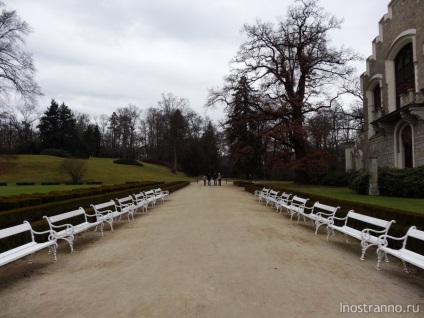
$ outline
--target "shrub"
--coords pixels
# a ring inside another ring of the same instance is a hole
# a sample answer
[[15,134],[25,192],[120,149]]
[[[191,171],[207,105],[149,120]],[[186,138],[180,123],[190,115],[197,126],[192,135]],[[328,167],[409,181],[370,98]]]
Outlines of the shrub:
[[424,167],[421,167],[416,168],[400,169],[387,167],[383,167],[379,168],[379,184],[380,194],[386,196],[408,197],[413,198],[424,198]]
[[142,167],[143,165],[142,163],[135,159],[121,159],[123,158],[116,160],[112,161],[117,164],[131,165],[140,166]]
[[66,174],[70,175],[72,179],[72,183],[70,184],[82,184],[80,183],[86,171],[86,161],[82,159],[74,159],[68,158],[70,159],[65,159],[62,163],[61,168]]
[[339,187],[347,187],[351,185],[352,180],[360,173],[354,170],[348,171],[332,171],[324,172],[312,171],[308,172],[308,180],[310,184],[315,184],[327,186]]
[[318,180],[319,184],[321,184],[327,186],[348,186],[349,184],[349,176],[350,176],[347,172],[343,171],[333,171],[325,174],[324,174],[320,180]]
[[360,173],[351,181],[350,188],[354,191],[359,194],[368,194],[369,186],[369,173],[365,171],[364,171]]

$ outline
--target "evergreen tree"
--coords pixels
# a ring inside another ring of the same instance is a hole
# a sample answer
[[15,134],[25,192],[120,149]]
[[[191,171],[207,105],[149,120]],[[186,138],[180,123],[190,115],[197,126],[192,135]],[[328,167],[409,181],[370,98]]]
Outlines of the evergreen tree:
[[213,173],[218,172],[217,170],[219,166],[219,161],[218,144],[215,129],[212,123],[209,121],[207,125],[204,133],[201,139],[201,148],[202,152],[205,156],[203,162],[203,171],[206,173]]
[[52,100],[50,105],[44,113],[44,115],[40,118],[40,122],[37,127],[40,132],[40,137],[42,148],[47,149],[45,148],[62,149],[72,153],[76,148],[75,142],[76,132],[76,122],[75,117],[70,108],[63,103],[59,106],[55,100]]
[[242,76],[238,82],[231,100],[228,105],[228,110],[227,119],[225,127],[225,134],[229,144],[229,154],[234,168],[238,171],[245,173],[247,178],[251,173],[257,176],[262,176],[262,155],[263,149],[262,142],[262,138],[260,134],[260,122],[256,110],[252,106],[255,100],[254,90],[250,86],[246,77]]

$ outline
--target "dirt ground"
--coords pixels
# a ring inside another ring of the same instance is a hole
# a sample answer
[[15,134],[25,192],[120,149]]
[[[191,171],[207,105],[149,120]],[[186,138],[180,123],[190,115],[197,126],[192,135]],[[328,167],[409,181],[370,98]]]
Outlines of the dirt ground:
[[[324,228],[316,237],[311,223],[290,221],[288,216],[258,203],[253,195],[230,184],[206,187],[201,183],[194,183],[187,187],[171,194],[167,202],[150,209],[146,214],[138,213],[132,222],[118,221],[113,232],[105,225],[105,237],[92,231],[75,239],[75,252],[71,254],[65,241],[59,241],[57,264],[52,262],[53,257],[43,250],[35,255],[33,265],[22,260],[0,267],[0,317],[267,317],[424,317],[424,271],[410,266],[412,274],[403,273],[401,262],[390,257],[391,263],[383,263],[381,271],[376,270],[376,250],[370,248],[364,261],[360,261],[360,243],[354,241],[346,245],[342,236],[338,235],[327,242]],[[397,314],[379,313],[358,313],[387,310],[411,311]]]

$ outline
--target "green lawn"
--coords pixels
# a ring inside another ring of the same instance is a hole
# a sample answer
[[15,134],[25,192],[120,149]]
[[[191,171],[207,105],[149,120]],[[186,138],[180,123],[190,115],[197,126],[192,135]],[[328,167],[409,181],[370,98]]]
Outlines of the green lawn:
[[[93,187],[93,185],[74,186],[64,185],[65,182],[70,182],[72,178],[60,171],[60,166],[64,159],[57,157],[41,155],[17,155],[12,158],[5,156],[0,156],[0,182],[7,182],[8,186],[0,186],[0,196],[12,195],[22,193],[42,193],[54,190],[68,189],[78,187]],[[172,173],[169,168],[162,166],[146,163],[142,166],[116,164],[112,162],[116,159],[108,158],[91,158],[86,160],[87,164],[87,172],[82,181],[94,181],[101,182],[105,185],[112,184],[122,184],[127,182],[142,181],[161,181],[165,182],[178,181],[195,181],[195,179],[186,177],[183,173],[179,172],[176,174]],[[16,182],[35,182],[36,186],[16,186]],[[41,182],[59,182],[63,184],[57,186],[41,186]]]
[[265,184],[271,188],[280,186],[286,188],[288,193],[290,188],[291,189],[301,192],[324,196],[342,200],[365,203],[396,209],[420,213],[424,213],[424,199],[391,197],[377,196],[360,195],[347,188],[341,187],[333,187],[298,185],[291,182],[266,182]]

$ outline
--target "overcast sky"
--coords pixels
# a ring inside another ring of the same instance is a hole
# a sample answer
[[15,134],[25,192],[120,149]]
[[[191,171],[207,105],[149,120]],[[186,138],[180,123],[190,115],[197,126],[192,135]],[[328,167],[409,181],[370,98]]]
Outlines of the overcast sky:
[[[224,77],[229,71],[229,63],[244,40],[240,31],[244,23],[254,24],[257,19],[267,22],[275,22],[277,17],[284,17],[293,0],[74,0],[3,0],[7,8],[16,10],[19,16],[32,27],[33,32],[27,40],[27,51],[32,53],[37,71],[36,79],[44,94],[39,103],[39,110],[44,112],[52,99],[63,102],[73,110],[88,114],[93,117],[103,114],[110,116],[115,109],[133,104],[142,109],[156,107],[162,93],[170,92],[179,97],[188,98],[191,108],[203,116],[207,115],[215,120],[221,117],[222,110],[204,110],[208,89],[222,86]],[[351,47],[366,58],[372,53],[371,41],[378,35],[378,22],[387,11],[388,0],[320,0],[321,5],[339,18],[344,18],[342,29],[331,34],[332,45]],[[358,77],[365,69],[365,62],[358,65]]]

